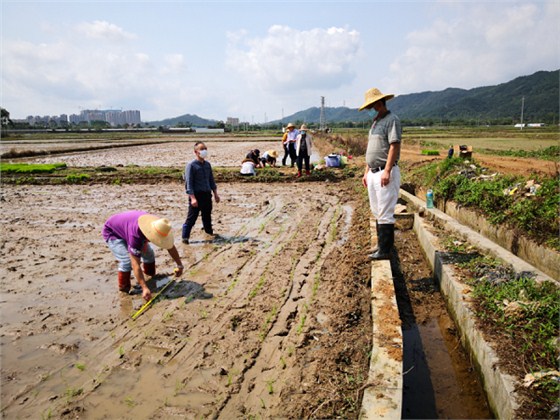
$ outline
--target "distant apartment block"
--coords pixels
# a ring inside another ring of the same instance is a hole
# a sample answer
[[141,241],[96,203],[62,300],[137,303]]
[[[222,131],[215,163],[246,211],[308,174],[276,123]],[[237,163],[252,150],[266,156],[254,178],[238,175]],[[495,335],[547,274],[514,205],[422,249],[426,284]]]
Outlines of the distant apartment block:
[[119,110],[84,110],[77,114],[72,114],[68,117],[65,113],[59,116],[29,116],[25,119],[30,125],[41,124],[48,124],[53,121],[59,125],[71,124],[90,123],[94,121],[103,121],[108,123],[112,126],[121,126],[126,124],[131,125],[141,124],[141,120],[140,111],[136,110],[127,110],[123,111]]
[[233,126],[239,126],[239,118],[229,117],[227,117],[226,124],[226,125]]

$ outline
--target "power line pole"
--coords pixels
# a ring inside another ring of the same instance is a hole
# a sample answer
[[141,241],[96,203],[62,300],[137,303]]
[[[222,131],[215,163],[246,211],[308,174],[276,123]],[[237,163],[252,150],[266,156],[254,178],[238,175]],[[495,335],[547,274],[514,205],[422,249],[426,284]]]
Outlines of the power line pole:
[[325,112],[324,108],[325,102],[325,97],[323,96],[321,96],[321,100],[320,119],[320,129],[321,131],[325,131],[325,116],[324,112]]

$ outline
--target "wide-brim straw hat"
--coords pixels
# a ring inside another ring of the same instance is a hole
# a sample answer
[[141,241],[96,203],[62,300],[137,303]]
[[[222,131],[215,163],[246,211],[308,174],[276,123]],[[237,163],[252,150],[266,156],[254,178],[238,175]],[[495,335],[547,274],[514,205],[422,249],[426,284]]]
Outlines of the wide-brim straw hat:
[[384,98],[388,100],[393,98],[395,94],[383,94],[379,89],[375,88],[372,88],[365,92],[365,99],[364,104],[359,108],[359,112],[360,111],[368,107],[374,103]]
[[293,123],[289,123],[286,128],[288,129],[291,128],[295,128],[295,125]]
[[272,158],[277,158],[278,156],[278,152],[275,150],[270,151],[268,152],[269,156],[274,157]]
[[300,128],[300,130],[308,130],[308,127],[304,124],[302,124]]
[[173,234],[171,230],[171,225],[168,219],[162,218],[149,214],[145,214],[139,217],[138,222],[139,227],[142,232],[150,242],[159,247],[167,250],[173,248],[174,242]]

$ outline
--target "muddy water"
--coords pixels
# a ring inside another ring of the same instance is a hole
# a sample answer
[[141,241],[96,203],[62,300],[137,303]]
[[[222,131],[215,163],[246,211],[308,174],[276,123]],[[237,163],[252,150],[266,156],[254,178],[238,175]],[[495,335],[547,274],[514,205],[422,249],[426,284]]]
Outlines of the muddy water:
[[402,418],[492,418],[480,380],[467,354],[460,343],[456,327],[446,310],[445,303],[432,276],[430,269],[424,258],[418,241],[413,231],[397,231],[395,240],[398,254],[392,261],[392,267],[400,314],[403,325],[404,352],[403,357],[403,401]]

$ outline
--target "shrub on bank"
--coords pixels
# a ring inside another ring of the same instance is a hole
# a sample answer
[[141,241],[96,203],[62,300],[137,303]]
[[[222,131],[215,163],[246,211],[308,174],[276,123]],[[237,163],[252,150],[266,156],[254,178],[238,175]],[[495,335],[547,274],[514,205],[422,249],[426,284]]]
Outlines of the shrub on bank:
[[546,243],[553,248],[560,249],[558,234],[560,227],[558,213],[558,183],[555,178],[545,177],[526,177],[494,174],[489,175],[473,161],[467,161],[457,158],[431,163],[407,175],[410,179],[414,179],[416,185],[428,186],[434,190],[436,201],[453,201],[463,206],[480,210],[492,224],[505,224],[523,232],[537,241]]

